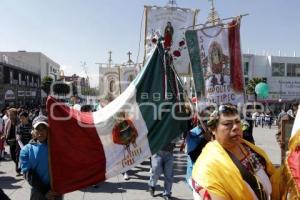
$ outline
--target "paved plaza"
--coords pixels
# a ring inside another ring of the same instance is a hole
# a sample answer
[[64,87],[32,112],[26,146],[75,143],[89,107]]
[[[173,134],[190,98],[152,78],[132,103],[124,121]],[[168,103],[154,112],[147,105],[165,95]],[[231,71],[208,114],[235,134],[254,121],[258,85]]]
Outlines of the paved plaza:
[[[81,190],[66,194],[64,200],[97,200],[101,199],[110,200],[157,200],[162,199],[163,184],[162,180],[157,183],[160,185],[157,189],[156,197],[151,197],[147,191],[148,187],[149,171],[149,161],[146,161],[129,172],[130,180],[126,181],[124,180],[122,175],[110,179],[103,183],[100,183],[97,188],[89,187]],[[30,188],[26,181],[21,177],[16,177],[16,174],[14,170],[14,165],[12,161],[0,162],[0,186],[9,197],[13,200],[24,200],[29,199]],[[174,200],[192,200],[192,194],[184,182],[186,163],[186,156],[182,153],[180,153],[176,148],[175,155],[175,160],[174,165],[175,173],[172,196]],[[280,164],[280,150],[275,138],[277,128],[273,127],[271,128],[254,128],[254,137],[257,145],[263,148],[270,157],[272,162],[277,165]]]

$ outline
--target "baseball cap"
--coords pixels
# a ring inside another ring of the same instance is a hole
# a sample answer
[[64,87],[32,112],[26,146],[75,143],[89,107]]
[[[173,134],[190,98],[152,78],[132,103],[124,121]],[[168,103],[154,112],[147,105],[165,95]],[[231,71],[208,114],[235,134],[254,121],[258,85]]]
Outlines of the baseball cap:
[[47,117],[43,115],[40,115],[35,118],[34,119],[32,123],[33,128],[37,128],[38,125],[43,124],[47,126],[48,128],[49,126]]

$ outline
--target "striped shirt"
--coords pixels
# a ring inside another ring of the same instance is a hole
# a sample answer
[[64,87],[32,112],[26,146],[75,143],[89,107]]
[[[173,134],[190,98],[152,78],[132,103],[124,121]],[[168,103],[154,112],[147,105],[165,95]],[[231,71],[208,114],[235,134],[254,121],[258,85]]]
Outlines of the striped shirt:
[[25,145],[29,143],[29,142],[32,138],[31,133],[32,127],[31,123],[26,123],[28,124],[19,124],[16,128],[16,134],[20,135],[21,139],[20,137],[22,143],[24,144],[22,145]]

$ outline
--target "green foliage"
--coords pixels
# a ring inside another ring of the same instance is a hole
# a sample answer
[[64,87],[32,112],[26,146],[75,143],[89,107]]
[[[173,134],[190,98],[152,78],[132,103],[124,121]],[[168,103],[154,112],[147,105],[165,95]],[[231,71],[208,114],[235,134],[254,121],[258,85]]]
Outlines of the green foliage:
[[262,82],[264,82],[264,79],[261,77],[253,77],[253,78],[249,80],[248,84],[246,89],[248,94],[254,94],[255,96],[255,101],[257,101],[257,94],[255,93],[255,89],[256,85]]
[[45,76],[42,80],[41,87],[42,89],[47,95],[48,96],[50,92],[51,86],[51,85],[53,82],[53,78],[50,76]]
[[99,91],[95,88],[81,88],[81,91],[82,95],[91,96],[95,96],[99,95]]
[[55,83],[54,87],[53,85],[53,90],[55,94],[61,95],[65,95],[69,93],[70,91],[70,86],[68,84],[61,82],[59,83]]
[[253,77],[253,78],[249,80],[247,87],[247,91],[249,94],[253,94],[255,93],[255,89],[256,85],[260,83],[260,82],[264,82],[264,79],[260,77]]

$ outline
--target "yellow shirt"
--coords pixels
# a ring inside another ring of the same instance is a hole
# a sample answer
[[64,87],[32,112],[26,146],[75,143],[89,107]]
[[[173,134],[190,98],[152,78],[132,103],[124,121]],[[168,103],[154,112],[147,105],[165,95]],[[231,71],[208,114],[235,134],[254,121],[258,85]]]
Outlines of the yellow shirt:
[[[192,177],[200,186],[206,189],[210,193],[216,195],[225,199],[231,199],[235,200],[240,199],[245,199],[249,200],[253,199],[253,196],[242,177],[239,170],[233,162],[225,150],[216,140],[207,144],[198,158],[193,168]],[[269,176],[274,175],[275,169],[268,157],[264,151],[258,147],[244,140],[243,139],[243,143],[250,147],[254,151],[265,159],[266,163],[267,170],[266,171]]]

